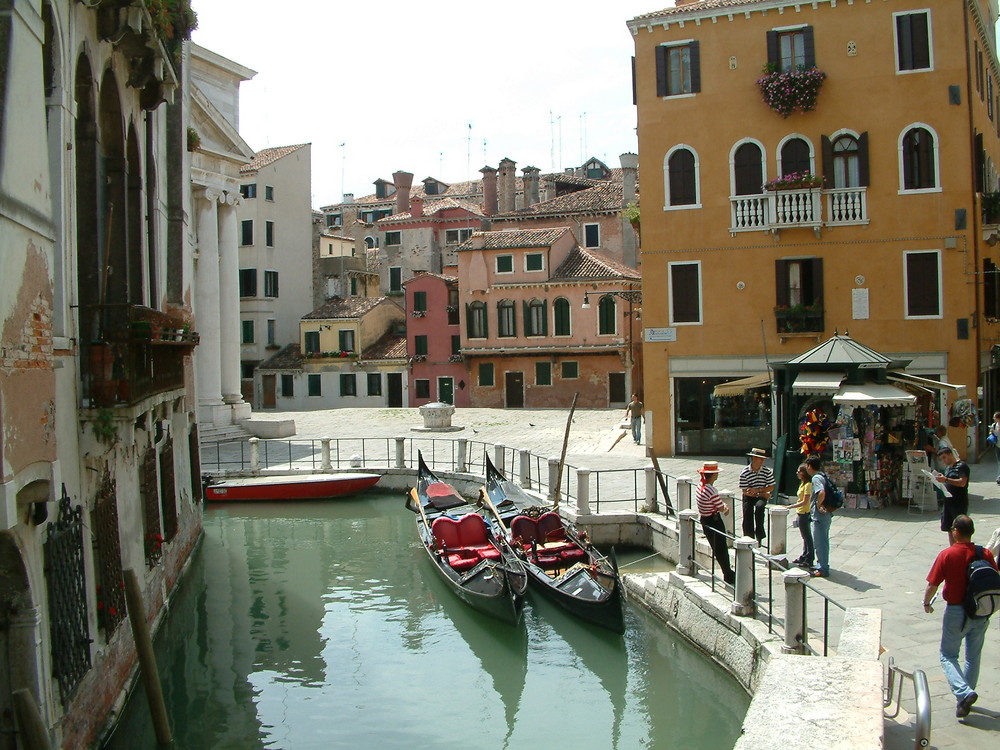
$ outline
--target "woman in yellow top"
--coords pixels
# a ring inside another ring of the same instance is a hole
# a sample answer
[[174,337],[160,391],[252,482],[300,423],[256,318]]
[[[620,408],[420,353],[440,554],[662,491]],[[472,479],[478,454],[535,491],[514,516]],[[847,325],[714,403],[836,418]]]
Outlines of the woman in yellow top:
[[792,561],[794,565],[810,569],[813,565],[815,552],[811,530],[810,508],[812,491],[812,484],[804,463],[798,467],[797,474],[800,484],[797,492],[798,502],[789,507],[797,510],[797,523],[803,543],[803,551],[800,557]]

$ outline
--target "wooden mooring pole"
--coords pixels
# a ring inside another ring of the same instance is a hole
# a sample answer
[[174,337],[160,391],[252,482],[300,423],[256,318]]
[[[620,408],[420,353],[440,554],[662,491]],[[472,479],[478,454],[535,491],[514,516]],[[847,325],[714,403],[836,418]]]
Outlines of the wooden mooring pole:
[[147,623],[137,576],[133,569],[125,569],[124,575],[126,600],[129,618],[138,656],[140,674],[146,694],[157,740],[161,746],[170,746],[173,740],[159,677],[152,641]]

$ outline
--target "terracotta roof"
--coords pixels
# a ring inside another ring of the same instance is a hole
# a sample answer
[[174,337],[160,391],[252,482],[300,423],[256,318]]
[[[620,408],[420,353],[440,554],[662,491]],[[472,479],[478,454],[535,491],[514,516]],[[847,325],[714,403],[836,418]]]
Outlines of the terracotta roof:
[[258,369],[270,370],[301,369],[303,358],[301,353],[299,344],[291,344],[286,346],[273,356],[258,365]]
[[602,181],[595,186],[567,194],[524,208],[498,215],[494,218],[498,220],[536,216],[562,215],[571,213],[616,212],[621,210],[623,199],[623,186],[621,182]]
[[303,319],[321,319],[354,318],[360,317],[388,298],[384,297],[351,297],[347,298],[333,297],[323,305],[311,312],[303,316]]
[[638,271],[625,265],[611,254],[597,250],[578,246],[572,249],[568,257],[556,270],[550,279],[554,281],[580,279],[624,279],[640,281],[642,277]]
[[479,249],[499,249],[541,247],[550,247],[564,235],[571,231],[566,227],[541,229],[519,229],[478,232],[474,232],[468,241],[458,246],[457,251]]
[[635,17],[634,21],[647,20],[663,16],[691,12],[696,14],[702,11],[757,4],[771,0],[698,0],[695,2],[671,7],[655,12],[643,14]]
[[272,148],[263,149],[257,152],[255,156],[251,161],[240,168],[240,173],[245,174],[254,173],[276,161],[310,144],[306,143]]
[[[471,201],[464,201],[453,198],[446,198],[438,200],[429,199],[424,201],[424,205],[423,216],[431,216],[443,210],[455,208],[462,209],[481,217],[484,216],[481,204],[478,204]],[[379,220],[379,224],[390,221],[400,221],[414,218],[410,211],[392,215]]]
[[409,282],[428,276],[437,278],[449,283],[457,283],[459,279],[455,276],[447,275],[423,271],[417,273],[414,277],[403,282],[404,287]]
[[363,352],[361,359],[366,360],[377,360],[406,359],[407,355],[407,343],[405,334],[402,335],[387,333],[373,345]]

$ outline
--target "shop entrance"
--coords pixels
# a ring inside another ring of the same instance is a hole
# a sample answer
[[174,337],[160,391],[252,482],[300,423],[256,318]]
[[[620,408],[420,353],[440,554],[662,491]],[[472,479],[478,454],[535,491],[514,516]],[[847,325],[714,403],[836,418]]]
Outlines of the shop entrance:
[[733,377],[706,377],[702,378],[674,378],[675,432],[675,453],[693,455],[741,455],[754,446],[771,449],[771,419],[769,391],[767,387],[751,389],[734,396],[717,397],[712,394],[717,385],[733,380]]

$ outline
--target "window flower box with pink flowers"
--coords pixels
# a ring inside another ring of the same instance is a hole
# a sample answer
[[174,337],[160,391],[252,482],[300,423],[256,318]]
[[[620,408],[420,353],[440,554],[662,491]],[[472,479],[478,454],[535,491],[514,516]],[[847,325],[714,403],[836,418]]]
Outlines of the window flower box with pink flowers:
[[777,70],[773,64],[769,64],[764,67],[764,75],[756,81],[763,100],[772,110],[786,119],[795,111],[806,112],[815,110],[819,92],[827,76],[825,72],[815,67],[805,68],[800,66],[798,69],[784,72]]

